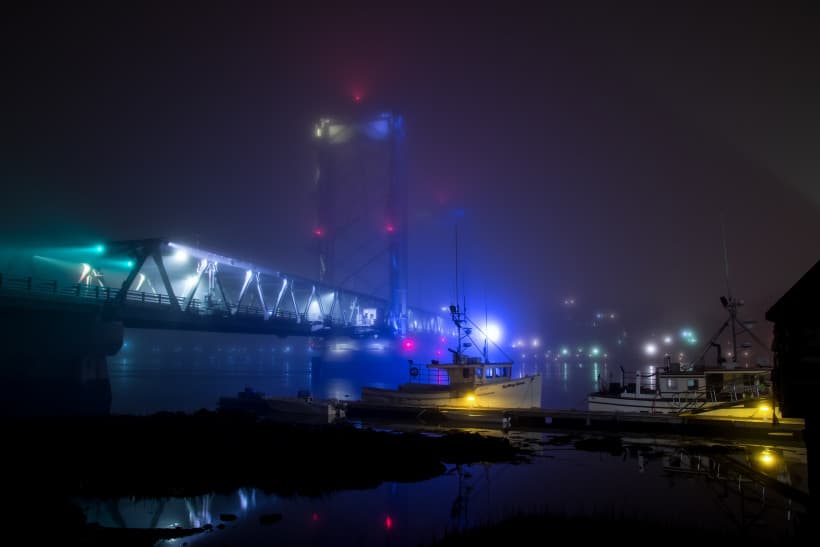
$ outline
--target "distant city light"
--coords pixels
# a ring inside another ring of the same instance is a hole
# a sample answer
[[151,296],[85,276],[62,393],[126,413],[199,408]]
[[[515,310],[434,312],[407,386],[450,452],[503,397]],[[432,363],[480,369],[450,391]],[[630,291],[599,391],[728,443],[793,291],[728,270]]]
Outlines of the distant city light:
[[188,252],[184,249],[180,248],[174,253],[173,257],[175,261],[179,262],[183,262],[187,261],[189,257]]
[[657,348],[656,344],[652,343],[646,343],[644,347],[644,351],[647,355],[652,356],[656,354],[657,352]]
[[672,337],[667,335],[663,338],[663,342],[668,345],[672,343]]
[[696,344],[698,340],[695,334],[691,329],[685,328],[680,331],[680,335],[682,340],[686,342],[687,344],[692,345]]

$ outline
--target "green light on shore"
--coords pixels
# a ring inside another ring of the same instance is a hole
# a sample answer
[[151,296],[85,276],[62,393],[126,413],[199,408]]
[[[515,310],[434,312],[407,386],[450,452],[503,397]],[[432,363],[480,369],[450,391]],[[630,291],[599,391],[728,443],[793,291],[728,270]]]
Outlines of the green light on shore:
[[97,244],[94,248],[97,253],[101,254],[105,252],[105,246],[102,244]]

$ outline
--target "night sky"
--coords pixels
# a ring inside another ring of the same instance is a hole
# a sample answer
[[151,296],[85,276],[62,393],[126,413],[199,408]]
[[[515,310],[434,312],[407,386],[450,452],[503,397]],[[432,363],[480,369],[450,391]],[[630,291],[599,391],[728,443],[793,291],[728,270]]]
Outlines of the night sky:
[[[453,301],[454,226],[458,221],[461,266],[472,305],[502,313],[509,333],[548,335],[558,328],[562,299],[573,295],[583,313],[616,310],[624,326],[637,335],[692,324],[705,334],[717,326],[724,313],[717,298],[725,292],[721,218],[725,227],[732,291],[747,302],[742,315],[763,322],[763,313],[820,258],[820,43],[818,3],[546,3],[440,3],[280,2],[197,2],[17,3],[0,18],[2,121],[0,125],[0,234],[4,242],[171,237],[294,273],[316,276],[316,259],[311,253],[312,127],[318,117],[351,109],[351,96],[361,94],[363,108],[390,108],[405,115],[407,130],[410,226],[410,303],[434,309]],[[357,194],[344,202],[355,209]]]

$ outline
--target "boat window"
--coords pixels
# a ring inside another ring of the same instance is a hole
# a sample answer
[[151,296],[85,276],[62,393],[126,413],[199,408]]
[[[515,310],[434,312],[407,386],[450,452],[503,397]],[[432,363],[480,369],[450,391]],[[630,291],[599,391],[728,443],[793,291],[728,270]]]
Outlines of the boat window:
[[486,378],[490,378],[493,377],[493,369],[492,367],[488,367],[486,370]]
[[687,381],[687,386],[689,390],[697,390],[698,388],[698,380],[696,379],[691,379]]
[[482,368],[477,368],[476,367],[475,372],[477,378],[482,378],[482,374],[483,372]]
[[465,378],[466,379],[471,377],[471,369],[469,368],[463,368],[463,378]]

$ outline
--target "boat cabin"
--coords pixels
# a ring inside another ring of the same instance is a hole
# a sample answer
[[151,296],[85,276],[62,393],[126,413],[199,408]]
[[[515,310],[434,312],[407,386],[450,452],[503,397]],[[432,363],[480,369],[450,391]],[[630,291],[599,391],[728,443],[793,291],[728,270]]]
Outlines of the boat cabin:
[[[455,385],[469,385],[473,386],[512,379],[512,370],[513,364],[509,362],[491,363],[483,363],[479,357],[467,357],[462,355],[454,359],[454,363],[440,363],[435,360],[425,366],[432,383]],[[411,363],[410,378],[417,379],[420,371]]]
[[770,369],[757,367],[732,369],[726,368],[687,370],[672,367],[658,369],[657,373],[647,374],[636,373],[635,383],[629,383],[621,388],[620,384],[610,384],[610,393],[621,391],[626,394],[639,395],[653,395],[663,398],[675,398],[698,399],[712,401],[735,401],[748,398],[758,398],[768,394]]

